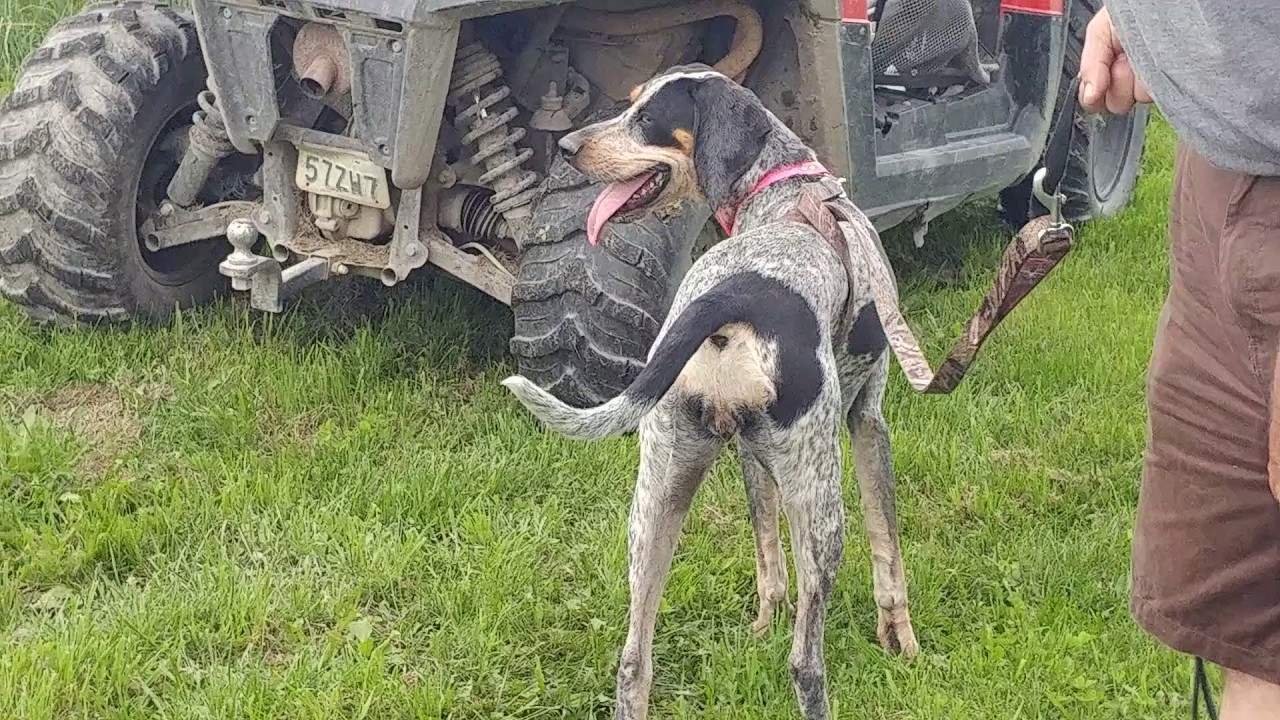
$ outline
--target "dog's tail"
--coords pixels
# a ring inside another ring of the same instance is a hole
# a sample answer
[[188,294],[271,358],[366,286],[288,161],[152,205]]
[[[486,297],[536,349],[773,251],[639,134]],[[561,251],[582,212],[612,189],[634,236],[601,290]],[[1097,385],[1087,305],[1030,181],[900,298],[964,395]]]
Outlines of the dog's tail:
[[691,302],[671,324],[640,374],[619,396],[595,408],[577,409],[562,402],[524,377],[512,376],[501,381],[543,424],[564,435],[574,439],[595,440],[628,432],[636,428],[641,420],[667,393],[690,359],[706,339],[726,324],[743,321],[750,309],[718,286]]

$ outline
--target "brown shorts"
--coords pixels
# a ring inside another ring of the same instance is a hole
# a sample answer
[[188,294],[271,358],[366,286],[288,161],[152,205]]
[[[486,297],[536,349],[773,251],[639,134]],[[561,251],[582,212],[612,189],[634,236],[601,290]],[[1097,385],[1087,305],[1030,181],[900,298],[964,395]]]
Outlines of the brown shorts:
[[1133,543],[1131,611],[1140,626],[1174,649],[1280,685],[1280,504],[1272,493],[1268,475],[1268,435],[1277,338],[1280,334],[1280,178],[1249,176],[1216,168],[1185,146],[1179,146],[1171,213],[1171,286],[1158,326],[1148,377],[1148,441]]

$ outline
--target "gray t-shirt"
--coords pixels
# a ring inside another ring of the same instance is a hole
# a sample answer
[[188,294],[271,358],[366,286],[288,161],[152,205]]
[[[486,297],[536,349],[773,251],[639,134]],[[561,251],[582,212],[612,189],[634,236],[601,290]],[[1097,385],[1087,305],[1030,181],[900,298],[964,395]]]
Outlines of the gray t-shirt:
[[1122,44],[1137,75],[1177,134],[1216,166],[1257,175],[1280,175],[1280,6],[1269,0],[1105,0]]

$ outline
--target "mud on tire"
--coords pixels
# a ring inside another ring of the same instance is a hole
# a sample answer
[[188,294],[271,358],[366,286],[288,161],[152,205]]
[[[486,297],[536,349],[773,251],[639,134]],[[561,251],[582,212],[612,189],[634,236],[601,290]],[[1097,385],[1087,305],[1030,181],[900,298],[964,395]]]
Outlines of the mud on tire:
[[218,242],[207,242],[148,253],[138,239],[140,190],[163,189],[168,177],[156,178],[148,160],[157,141],[177,125],[189,124],[197,93],[205,87],[205,70],[192,21],[169,8],[128,2],[90,7],[58,23],[23,63],[13,92],[0,103],[0,294],[24,308],[34,320],[50,322],[125,322],[136,319],[161,320],[177,308],[206,301],[224,286],[216,264],[225,251]]
[[603,186],[589,181],[560,158],[555,161],[547,181],[546,191],[536,206],[512,300],[516,332],[509,345],[521,373],[565,402],[578,407],[597,405],[619,394],[639,373],[669,307],[672,292],[688,266],[693,239],[707,219],[705,213],[690,208],[681,215],[669,217],[650,215],[634,223],[609,223],[601,233],[599,246],[588,245],[584,230],[589,209]]

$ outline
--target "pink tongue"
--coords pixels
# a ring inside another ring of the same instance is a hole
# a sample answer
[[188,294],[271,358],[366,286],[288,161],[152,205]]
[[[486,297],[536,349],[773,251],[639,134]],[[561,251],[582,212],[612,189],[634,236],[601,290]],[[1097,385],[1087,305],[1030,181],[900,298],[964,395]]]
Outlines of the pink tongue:
[[630,180],[612,183],[607,186],[596,199],[589,213],[587,221],[587,235],[590,245],[597,245],[600,234],[604,226],[631,197],[647,182],[655,176],[657,172],[648,172]]

